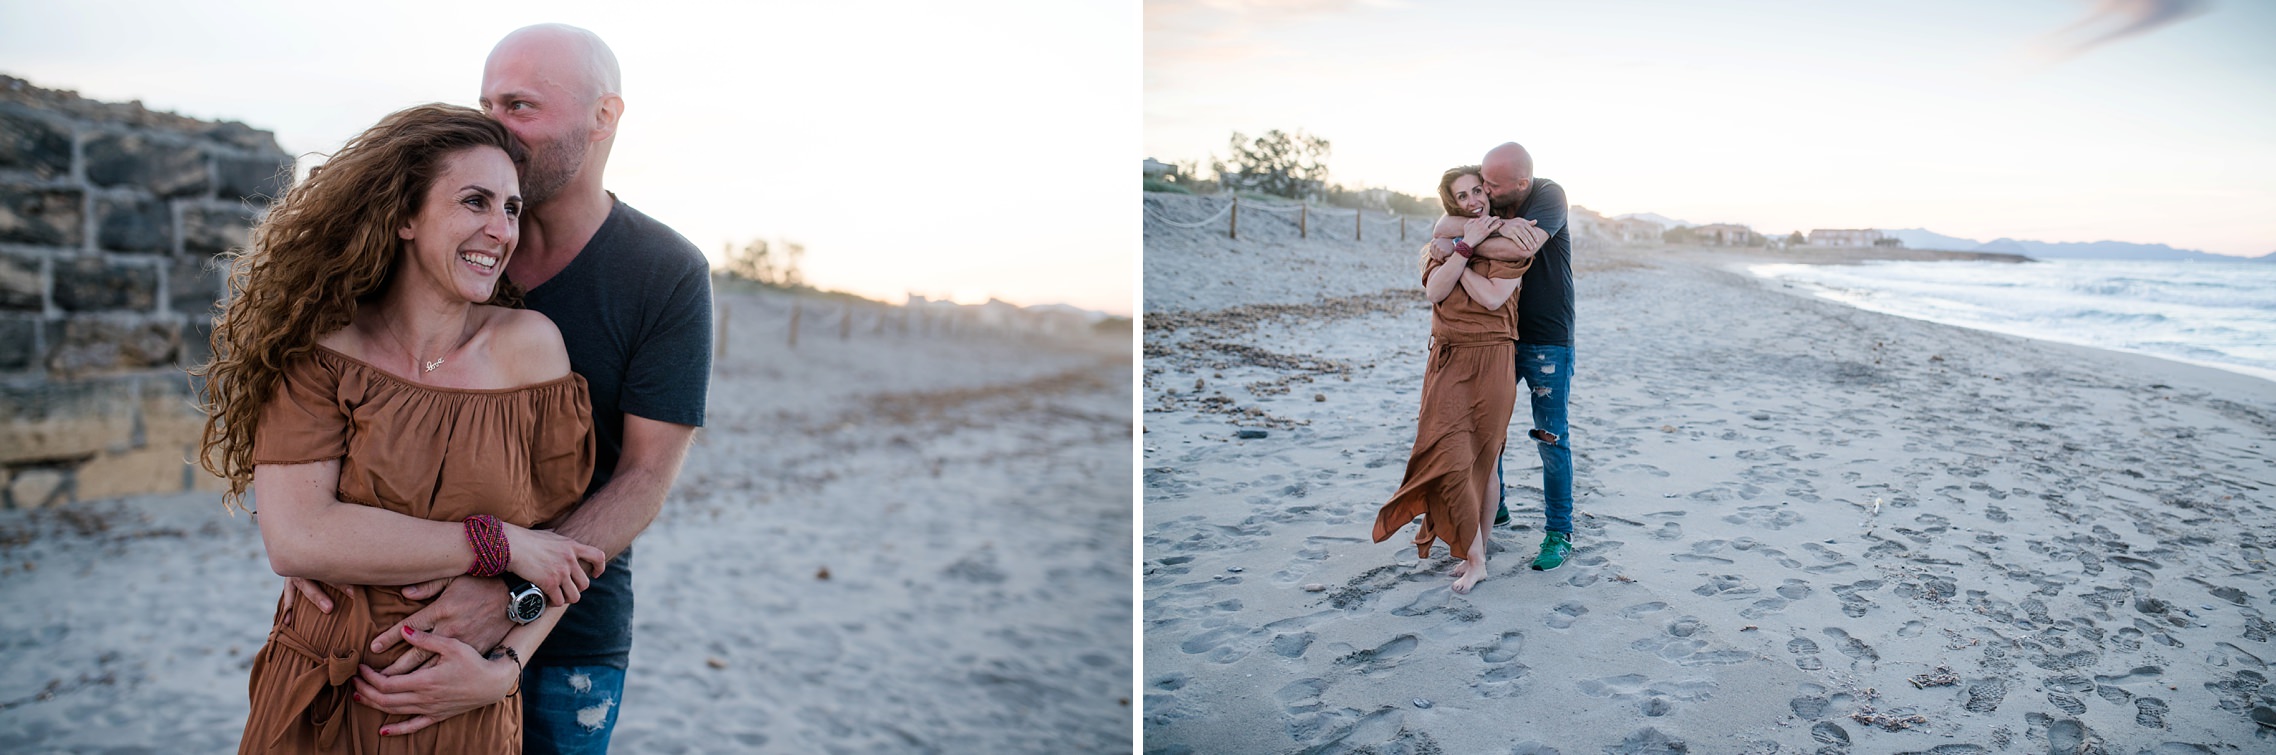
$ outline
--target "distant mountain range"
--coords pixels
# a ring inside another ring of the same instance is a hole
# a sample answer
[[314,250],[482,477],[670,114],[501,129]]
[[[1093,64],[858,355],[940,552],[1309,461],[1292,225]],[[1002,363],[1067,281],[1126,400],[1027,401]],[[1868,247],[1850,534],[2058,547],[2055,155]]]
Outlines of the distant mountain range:
[[2042,259],[2155,260],[2251,261],[2276,262],[2276,252],[2254,258],[2214,254],[2196,250],[2174,248],[2164,244],[2143,244],[2113,241],[2081,242],[2048,242],[2002,238],[1987,242],[1943,235],[1923,228],[1887,230],[1883,231],[1902,240],[1907,248],[1952,251],[1974,251],[2016,254]]

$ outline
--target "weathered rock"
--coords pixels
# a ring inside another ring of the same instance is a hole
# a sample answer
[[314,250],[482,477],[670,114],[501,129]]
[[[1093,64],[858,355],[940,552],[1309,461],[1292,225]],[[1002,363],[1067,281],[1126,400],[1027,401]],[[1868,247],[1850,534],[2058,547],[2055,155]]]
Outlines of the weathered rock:
[[86,177],[91,183],[106,187],[128,186],[146,188],[160,197],[190,196],[206,193],[212,186],[204,147],[192,142],[163,138],[140,132],[105,132],[89,136],[84,143],[83,153]]
[[155,307],[158,284],[157,269],[151,265],[94,257],[83,257],[75,259],[54,261],[52,298],[58,307],[73,311],[125,310],[147,311]]
[[12,310],[36,312],[43,310],[43,285],[40,273],[41,263],[38,259],[0,251],[0,310]]
[[[212,332],[212,318],[193,315],[187,322],[182,333],[180,350],[177,359],[177,364],[185,369],[196,367],[211,359],[212,355],[210,340]],[[202,385],[202,378],[193,377],[190,379]]]
[[172,218],[168,207],[161,201],[141,196],[106,196],[95,199],[95,208],[98,230],[98,246],[105,249],[136,252],[170,252],[172,239]]
[[232,205],[201,205],[185,206],[180,213],[184,252],[188,254],[210,256],[246,246],[249,238],[249,231],[256,218],[253,210]]
[[83,315],[72,317],[50,327],[52,348],[46,362],[53,377],[67,379],[118,371],[167,366],[173,361],[180,342],[180,323],[156,318],[110,315]]
[[0,186],[0,242],[77,248],[83,244],[83,192],[78,189],[35,188],[20,186]]
[[0,371],[8,371],[28,369],[37,363],[38,354],[36,346],[39,323],[37,316],[13,315],[0,315]]
[[27,385],[0,384],[0,465],[83,458],[109,450],[133,447],[138,385],[136,380],[116,378],[69,383],[51,382]]
[[188,446],[169,444],[163,446],[157,445],[114,454],[102,454],[90,460],[76,470],[76,484],[72,497],[77,501],[89,501],[127,496],[159,491],[175,491],[188,489],[193,484],[188,473]]
[[72,138],[68,128],[37,116],[0,109],[0,170],[21,170],[40,180],[67,176],[70,172]]
[[225,200],[252,198],[262,202],[282,195],[289,184],[293,165],[291,160],[281,155],[262,157],[219,156],[215,159],[216,193],[218,198]]
[[200,255],[176,259],[170,264],[168,272],[168,308],[196,319],[205,319],[219,299],[224,288],[224,274],[214,258]]
[[13,508],[25,509],[46,507],[61,497],[70,478],[64,471],[46,468],[32,468],[16,472],[6,487],[8,502]]

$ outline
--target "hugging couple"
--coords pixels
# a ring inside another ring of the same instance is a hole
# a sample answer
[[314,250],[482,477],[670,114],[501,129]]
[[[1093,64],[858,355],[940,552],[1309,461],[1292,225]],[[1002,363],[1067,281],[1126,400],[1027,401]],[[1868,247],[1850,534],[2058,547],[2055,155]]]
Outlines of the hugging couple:
[[251,664],[251,709],[239,752],[605,752],[621,701],[631,636],[631,541],[657,516],[704,415],[711,349],[711,297],[706,259],[689,241],[605,191],[602,177],[625,105],[613,52],[591,31],[550,23],[513,31],[493,48],[481,73],[480,110],[432,103],[395,112],[355,138],[274,202],[231,270],[229,298],[212,326],[212,359],[200,368],[208,417],[199,460],[229,484],[228,504],[251,503],[273,570],[288,578],[267,641]]
[[1420,514],[1423,520],[1413,542],[1425,558],[1435,541],[1444,540],[1456,559],[1454,592],[1466,594],[1487,575],[1488,521],[1498,525],[1509,520],[1499,465],[1520,379],[1529,384],[1533,427],[1528,433],[1543,460],[1546,535],[1531,568],[1543,571],[1560,567],[1571,551],[1572,464],[1566,407],[1573,362],[1574,299],[1564,190],[1551,180],[1534,178],[1531,154],[1514,142],[1490,150],[1480,164],[1446,170],[1438,186],[1444,213],[1422,253],[1421,282],[1433,309],[1417,435],[1400,489],[1380,508],[1372,539],[1381,543]]

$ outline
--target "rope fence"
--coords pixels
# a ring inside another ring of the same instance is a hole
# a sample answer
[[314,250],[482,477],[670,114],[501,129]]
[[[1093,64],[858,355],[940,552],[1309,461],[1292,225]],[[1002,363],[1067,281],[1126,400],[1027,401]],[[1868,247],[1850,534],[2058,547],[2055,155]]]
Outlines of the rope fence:
[[[1260,211],[1281,214],[1295,213],[1300,237],[1309,239],[1309,217],[1313,210],[1308,202],[1292,205],[1252,202],[1245,209],[1237,196],[1205,218],[1195,221],[1181,221],[1172,219],[1160,210],[1149,208],[1144,213],[1153,221],[1177,228],[1201,228],[1212,224],[1221,218],[1226,218],[1229,237],[1237,240],[1239,236],[1239,218],[1244,209],[1253,212]],[[1386,227],[1396,225],[1399,229],[1399,240],[1406,241],[1410,216],[1386,210],[1373,218],[1368,217],[1368,211],[1363,209],[1350,209],[1354,214],[1353,228],[1355,240],[1364,240],[1366,228],[1371,225]],[[1335,215],[1346,209],[1322,206],[1323,215]]]

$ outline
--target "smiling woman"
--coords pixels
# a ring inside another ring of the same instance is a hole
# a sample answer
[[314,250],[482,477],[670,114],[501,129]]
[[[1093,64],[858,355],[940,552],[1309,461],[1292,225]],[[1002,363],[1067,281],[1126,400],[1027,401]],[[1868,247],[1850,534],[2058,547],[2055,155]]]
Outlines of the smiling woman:
[[[606,562],[598,549],[533,528],[579,502],[595,457],[586,382],[571,371],[559,332],[545,316],[500,305],[515,294],[501,274],[520,237],[519,148],[500,124],[469,108],[429,104],[394,113],[358,137],[277,203],[236,262],[230,303],[214,326],[212,361],[201,367],[210,401],[202,461],[229,482],[228,505],[253,489],[261,508],[257,520],[273,571],[305,582],[288,585],[268,641],[254,659],[242,752],[330,750],[350,736],[357,751],[376,750],[379,736],[411,735],[414,749],[459,752],[519,750],[519,669]],[[485,656],[464,642],[403,629],[413,642],[376,651],[371,643],[432,600],[410,597],[401,586],[467,574],[486,578],[510,571],[546,597]],[[437,656],[435,666],[484,680],[487,698],[455,716],[392,717],[351,685],[358,665],[387,670],[414,649]],[[316,598],[296,610],[299,591]]]

